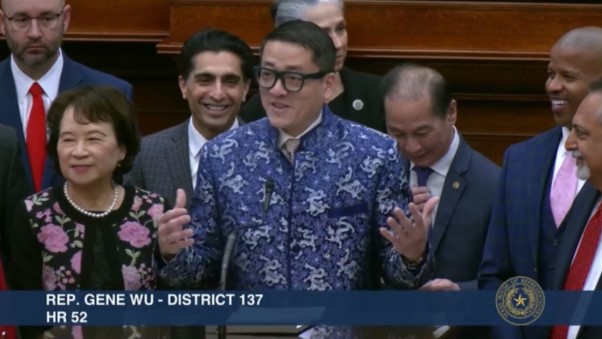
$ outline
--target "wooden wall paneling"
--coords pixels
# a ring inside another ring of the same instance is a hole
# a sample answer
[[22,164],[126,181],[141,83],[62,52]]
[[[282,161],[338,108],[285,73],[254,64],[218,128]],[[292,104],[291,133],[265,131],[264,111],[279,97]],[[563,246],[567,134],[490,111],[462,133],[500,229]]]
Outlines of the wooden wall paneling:
[[141,131],[146,135],[173,126],[189,117],[188,107],[182,99],[177,80],[178,72],[173,56],[156,54],[156,43],[135,42],[126,43],[118,42],[110,43],[69,41],[64,43],[63,48],[70,57],[91,67],[113,74],[130,82],[134,87],[134,99]]
[[563,34],[572,28],[590,25],[599,25],[602,20],[602,5],[533,3],[417,1],[376,0],[372,1],[346,0],[346,16],[349,28],[351,54],[364,57],[407,57],[484,60],[506,60],[510,59],[537,60],[545,59],[552,44]]
[[[156,54],[156,43],[134,42],[94,42],[66,41],[63,45],[63,50],[69,57],[90,67],[115,75],[132,83],[134,90],[134,100],[142,133],[146,135],[177,124],[188,118],[190,114],[187,106],[181,95],[177,81],[178,72],[173,56]],[[5,58],[10,54],[4,42],[0,40],[0,60]]]
[[256,50],[264,35],[270,31],[273,27],[270,17],[269,7],[272,0],[169,0],[170,6],[170,21],[171,25],[170,36],[158,44],[159,53],[174,54],[179,53],[182,43],[193,33],[207,27],[211,27],[226,30],[241,37]]
[[66,35],[66,40],[95,41],[139,41],[158,42],[169,35],[169,5],[168,0],[104,0],[100,1],[82,0],[66,0],[72,7],[71,23]]
[[512,144],[526,140],[530,137],[554,126],[554,122],[549,101],[545,96],[494,96],[490,95],[480,96],[456,94],[455,96],[458,103],[458,116],[457,127],[470,145],[497,163],[501,163],[505,149]]
[[453,92],[489,94],[516,94],[545,95],[544,85],[547,75],[547,59],[530,61],[518,60],[451,60],[443,58],[436,59],[432,58],[424,59],[416,57],[377,59],[379,58],[364,58],[353,56],[349,56],[346,61],[346,65],[352,69],[379,74],[384,74],[395,66],[407,62],[419,63],[433,68],[441,72],[446,79]]
[[[506,60],[510,58],[543,60],[552,43],[565,32],[573,28],[588,25],[599,25],[602,20],[602,5],[580,4],[524,3],[448,1],[353,0],[346,0],[346,16],[349,31],[351,55],[369,58],[404,57],[410,56],[426,58]],[[242,37],[253,47],[257,47],[263,36],[273,28],[269,13],[270,0],[169,0],[171,29],[169,38],[159,46],[159,52],[174,53],[182,42],[193,32],[203,27],[210,26],[227,30]]]

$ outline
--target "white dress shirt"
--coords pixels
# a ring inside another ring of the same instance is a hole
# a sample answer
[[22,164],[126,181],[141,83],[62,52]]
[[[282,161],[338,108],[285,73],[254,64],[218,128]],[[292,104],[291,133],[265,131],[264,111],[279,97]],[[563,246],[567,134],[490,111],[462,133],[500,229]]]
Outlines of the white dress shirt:
[[[188,129],[189,159],[191,172],[191,176],[193,191],[196,187],[197,175],[199,165],[200,153],[201,149],[208,141],[194,126],[192,122],[192,118],[190,118],[189,123]],[[228,130],[232,130],[240,126],[238,120],[239,119],[235,119],[232,125]]]
[[[29,93],[30,87],[36,80],[32,79],[20,70],[14,60],[14,57],[11,53],[10,65],[15,84],[17,99],[24,134],[27,139],[27,125],[33,101],[32,97]],[[59,56],[48,72],[39,79],[37,81],[43,90],[42,98],[44,103],[45,112],[47,112],[52,102],[57,96],[59,91],[59,87],[64,61],[61,50],[59,48]]]
[[[449,148],[445,155],[432,165],[430,167],[433,171],[428,177],[426,185],[432,196],[442,197],[441,195],[447,174],[459,147],[460,138],[454,125],[453,130],[454,135]],[[413,187],[417,186],[417,177],[413,169],[415,165],[412,161],[410,164],[410,186]],[[434,226],[438,208],[438,203],[432,211],[432,224]]]

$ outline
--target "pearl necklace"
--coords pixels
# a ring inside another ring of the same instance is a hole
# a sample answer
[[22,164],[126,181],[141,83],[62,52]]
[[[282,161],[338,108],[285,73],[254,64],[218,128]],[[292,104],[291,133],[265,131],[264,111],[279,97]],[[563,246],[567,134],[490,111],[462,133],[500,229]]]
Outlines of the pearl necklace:
[[113,181],[111,184],[114,192],[112,202],[106,211],[98,213],[88,211],[82,208],[75,204],[75,203],[71,198],[68,192],[68,185],[66,181],[63,188],[65,197],[72,207],[82,214],[94,218],[102,218],[108,215],[114,208],[117,202],[118,196],[118,186]]

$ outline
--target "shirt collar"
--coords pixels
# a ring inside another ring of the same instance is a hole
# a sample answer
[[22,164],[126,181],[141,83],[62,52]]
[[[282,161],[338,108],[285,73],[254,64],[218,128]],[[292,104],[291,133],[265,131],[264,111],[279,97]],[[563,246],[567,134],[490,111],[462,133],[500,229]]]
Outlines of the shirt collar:
[[[196,157],[199,155],[201,149],[208,141],[194,126],[192,122],[192,118],[190,118],[188,126],[188,130],[189,150],[191,156]],[[232,125],[228,130],[229,131],[239,127],[238,119],[235,119]]]
[[295,137],[292,136],[280,129],[278,129],[279,133],[278,142],[278,147],[281,148],[287,140],[295,138],[295,139],[299,139],[320,124],[323,118],[323,111],[321,111],[318,117],[309,125],[307,129],[302,132],[302,133]]
[[565,147],[565,144],[568,138],[569,133],[569,129],[568,128],[563,126],[562,129],[562,137],[559,144],[558,149],[558,155],[562,157],[563,157],[566,155],[567,151]]
[[[433,171],[445,177],[447,174],[459,147],[460,140],[459,135],[455,126],[452,126],[454,135],[452,141],[448,150],[443,157],[442,157],[436,162],[432,165],[430,167]],[[411,162],[410,169],[414,168],[415,164]]]
[[[58,94],[61,75],[64,63],[64,60],[61,49],[59,49],[59,55],[57,59],[50,69],[39,79],[37,81],[42,88],[44,92],[43,94],[53,101]],[[25,100],[29,92],[30,87],[36,80],[32,79],[19,68],[14,60],[14,55],[11,54],[10,61],[10,65],[15,83],[18,102],[21,103]]]

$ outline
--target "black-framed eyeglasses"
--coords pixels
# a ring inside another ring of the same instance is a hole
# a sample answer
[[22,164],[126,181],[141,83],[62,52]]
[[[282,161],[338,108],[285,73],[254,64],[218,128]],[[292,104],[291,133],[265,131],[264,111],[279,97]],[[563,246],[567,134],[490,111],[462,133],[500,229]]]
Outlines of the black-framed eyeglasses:
[[309,73],[309,74],[293,71],[278,71],[268,68],[259,66],[255,66],[254,71],[258,85],[260,88],[270,89],[274,87],[278,80],[281,80],[284,89],[289,92],[298,92],[302,90],[306,79],[320,79],[330,72],[321,71],[314,73]]
[[10,24],[13,29],[18,30],[24,30],[30,28],[33,20],[37,20],[39,26],[45,29],[52,29],[56,28],[58,21],[59,17],[64,13],[64,8],[58,13],[46,13],[35,17],[31,17],[26,15],[19,14],[9,17],[4,15]]

